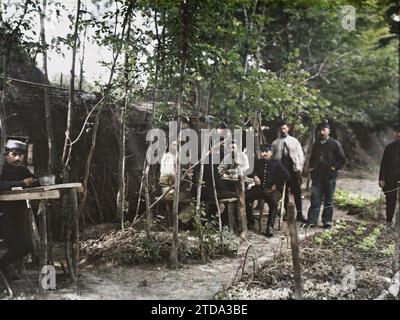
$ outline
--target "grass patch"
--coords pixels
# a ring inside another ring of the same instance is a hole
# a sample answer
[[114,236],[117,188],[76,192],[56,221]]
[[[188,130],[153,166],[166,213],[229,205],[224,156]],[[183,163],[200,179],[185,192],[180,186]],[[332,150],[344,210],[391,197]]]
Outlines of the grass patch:
[[341,189],[337,189],[334,195],[334,200],[335,206],[339,208],[344,210],[348,210],[348,214],[358,214],[362,213],[364,218],[377,219],[378,215],[381,211],[385,203],[385,199],[383,195],[379,197],[375,198],[366,198],[361,196]]
[[[148,235],[144,230],[140,231],[131,227],[124,230],[114,231],[105,234],[98,239],[91,239],[81,243],[81,255],[83,259],[89,262],[106,263],[111,262],[117,265],[126,265],[149,264],[158,263],[163,264],[169,261],[172,244],[172,234],[169,232],[152,232]],[[225,228],[222,233],[224,246],[221,246],[219,233],[209,234],[200,241],[194,232],[179,232],[179,239],[178,258],[181,263],[197,262],[201,262],[205,251],[206,259],[213,259],[225,256],[235,256],[237,252],[238,246],[236,239],[228,233]],[[202,247],[207,249],[201,252]]]

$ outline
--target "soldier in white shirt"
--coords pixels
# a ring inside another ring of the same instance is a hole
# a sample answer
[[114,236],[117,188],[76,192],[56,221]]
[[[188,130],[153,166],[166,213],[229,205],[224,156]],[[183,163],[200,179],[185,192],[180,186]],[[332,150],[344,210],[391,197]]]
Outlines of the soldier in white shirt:
[[302,193],[301,189],[302,181],[302,172],[305,159],[303,150],[299,141],[295,138],[289,135],[289,127],[286,121],[282,121],[279,126],[278,138],[272,143],[272,148],[273,158],[281,161],[289,172],[290,176],[289,180],[286,182],[285,203],[285,209],[287,212],[287,205],[289,201],[289,192],[293,193],[297,214],[297,221],[301,222],[305,222],[305,219],[302,213]]
[[[172,141],[169,147],[169,151],[162,156],[160,166],[160,185],[164,194],[169,188],[175,184],[176,168],[176,159],[177,145],[177,141]],[[168,197],[174,193],[174,189],[172,189],[167,196]]]

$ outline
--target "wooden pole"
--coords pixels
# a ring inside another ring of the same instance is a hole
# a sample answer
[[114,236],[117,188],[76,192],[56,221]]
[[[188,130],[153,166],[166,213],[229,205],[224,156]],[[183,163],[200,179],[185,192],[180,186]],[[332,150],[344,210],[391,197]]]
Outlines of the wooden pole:
[[[38,214],[39,218],[40,230],[40,237],[39,264],[39,270],[40,274],[39,283],[41,284],[42,282],[42,276],[43,276],[41,272],[42,271],[44,266],[47,265],[48,258],[47,243],[47,219],[46,204],[45,200],[41,200],[39,203]],[[42,289],[44,289],[40,285],[40,293],[44,293]]]
[[40,237],[37,225],[34,216],[32,208],[29,201],[27,201],[28,209],[28,227],[32,243],[32,255],[36,258],[34,259],[36,262],[39,256],[40,241]]
[[293,263],[294,281],[294,298],[298,300],[301,299],[301,271],[299,251],[299,244],[296,224],[294,210],[295,212],[295,207],[293,203],[289,202],[288,207],[287,220],[288,224],[290,240],[292,256]]
[[65,249],[65,255],[69,276],[71,281],[75,282],[75,277],[73,267],[73,260],[71,254],[71,230],[72,218],[69,210],[67,209],[70,207],[71,199],[71,194],[67,195],[65,195],[63,199],[63,206],[65,222],[64,224],[65,228],[65,237],[64,241]]
[[150,167],[149,162],[148,164],[146,160],[146,167],[144,173],[144,180],[143,178],[144,186],[145,197],[146,215],[146,231],[148,235],[150,235],[152,220],[152,218],[150,206],[150,202],[149,183],[149,173]]
[[78,279],[78,275],[79,253],[79,214],[77,196],[77,192],[75,188],[74,188],[70,190],[71,204],[71,211],[73,231],[72,246],[73,251],[72,249],[73,254],[72,259],[72,264],[74,275],[74,283],[76,284]]
[[215,178],[214,161],[213,152],[211,152],[211,167],[212,179],[214,196],[218,214],[219,230],[220,236],[221,248],[223,251],[223,245],[222,226],[222,213],[220,209],[219,202],[217,194]]
[[397,184],[397,206],[395,220],[396,218],[395,225],[395,245],[393,257],[392,269],[394,274],[399,270],[399,260],[400,240],[400,181],[398,181]]
[[181,163],[181,159],[180,134],[182,121],[181,117],[182,113],[182,103],[186,70],[186,66],[188,55],[188,51],[189,47],[188,42],[189,26],[191,21],[190,16],[190,9],[189,0],[181,0],[180,5],[181,42],[180,73],[179,86],[177,104],[176,104],[178,120],[177,121],[177,138],[176,165],[175,190],[173,208],[173,240],[171,254],[171,263],[172,267],[178,267],[178,261],[178,222],[179,201],[180,197]]
[[[197,185],[196,206],[196,214],[199,220],[200,225],[202,224],[201,203],[201,197],[203,184],[204,170],[204,161],[202,161],[200,165],[200,169],[199,176],[197,180]],[[199,239],[201,247],[201,253],[202,263],[206,263],[207,258],[205,253],[205,249],[203,241],[203,231],[201,227],[202,226],[200,226],[199,235]],[[202,145],[201,152],[201,158],[203,159],[205,153],[206,153],[207,149],[209,146],[209,136],[207,135],[201,137],[205,139],[205,140]]]
[[238,198],[238,211],[239,231],[241,236],[245,236],[247,231],[246,209],[245,200],[245,183],[244,178],[243,171],[241,167],[239,167],[238,180],[237,186]]
[[281,226],[283,221],[283,215],[285,204],[286,188],[286,183],[285,181],[283,188],[282,198],[281,198],[279,202],[280,204],[280,211],[278,223],[278,230],[281,230]]

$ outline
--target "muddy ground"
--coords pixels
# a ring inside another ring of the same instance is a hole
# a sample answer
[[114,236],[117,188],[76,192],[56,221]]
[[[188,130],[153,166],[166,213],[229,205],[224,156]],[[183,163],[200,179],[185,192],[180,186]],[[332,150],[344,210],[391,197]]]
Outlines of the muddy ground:
[[[37,273],[33,271],[26,271],[23,279],[11,284],[16,299],[158,299],[213,299],[229,285],[237,281],[241,274],[238,270],[242,264],[247,253],[247,272],[273,260],[284,251],[288,249],[288,242],[285,225],[281,231],[276,231],[276,235],[272,238],[267,238],[256,231],[249,232],[247,239],[238,239],[238,253],[236,257],[229,257],[213,260],[205,264],[200,263],[183,265],[178,270],[172,270],[165,265],[116,266],[111,263],[97,265],[85,263],[80,266],[80,273],[79,284],[77,288],[69,284],[60,268],[57,277],[57,290],[48,292],[43,296],[37,294],[37,290],[34,284],[37,283]],[[364,196],[376,197],[379,193],[375,174],[363,175],[351,173],[345,173],[338,180],[337,186],[342,189],[357,193]],[[348,216],[345,211],[335,209],[335,219],[341,219],[357,221],[357,216]],[[304,191],[304,212],[306,212],[309,206],[308,192]],[[305,239],[304,229],[300,234],[300,240]],[[1,298],[7,299],[6,291],[2,293]],[[322,231],[322,228],[315,228],[312,232]],[[261,224],[264,230],[265,218]],[[253,267],[253,257],[255,262]]]

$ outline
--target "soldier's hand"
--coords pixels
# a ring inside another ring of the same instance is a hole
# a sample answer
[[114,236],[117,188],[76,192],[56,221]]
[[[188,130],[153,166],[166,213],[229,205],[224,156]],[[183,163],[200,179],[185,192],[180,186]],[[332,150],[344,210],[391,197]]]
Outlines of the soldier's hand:
[[275,184],[271,186],[271,190],[273,191],[276,191],[277,190],[277,186]]
[[382,188],[386,187],[385,186],[385,181],[381,180],[379,182],[379,186]]
[[27,178],[23,180],[22,181],[26,187],[30,187],[34,184],[35,180],[32,178]]
[[260,179],[256,176],[254,177],[255,185],[260,185],[261,183]]
[[189,171],[185,171],[185,173],[188,178],[192,178],[193,176],[193,171],[191,170]]

